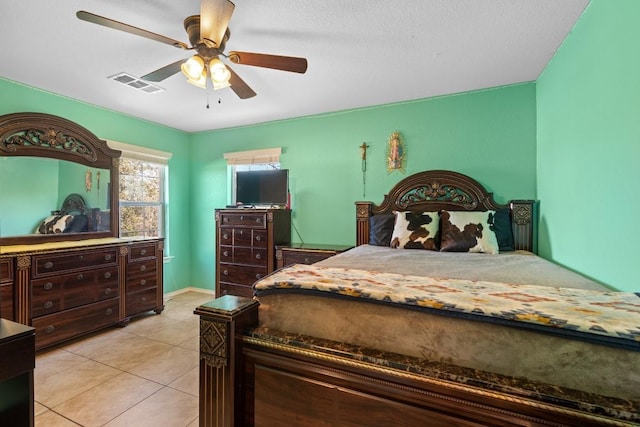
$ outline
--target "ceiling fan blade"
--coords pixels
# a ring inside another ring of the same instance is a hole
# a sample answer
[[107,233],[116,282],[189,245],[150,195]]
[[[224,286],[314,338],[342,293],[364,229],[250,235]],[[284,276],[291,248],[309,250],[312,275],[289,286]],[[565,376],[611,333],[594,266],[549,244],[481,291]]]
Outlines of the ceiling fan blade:
[[234,3],[228,0],[202,0],[200,14],[200,38],[206,43],[209,41],[214,43],[213,47],[219,48],[220,47],[235,7]]
[[255,66],[280,70],[300,73],[302,74],[306,72],[308,64],[306,58],[293,57],[273,55],[256,53],[231,51],[228,55],[229,60],[234,63],[239,64]]
[[250,98],[256,96],[256,93],[227,65],[226,66],[231,75],[229,81],[231,88],[236,94],[239,98],[244,99]]
[[181,65],[186,60],[182,59],[167,65],[141,77],[141,79],[153,82],[159,82],[175,74],[181,70]]
[[77,11],[76,16],[81,20],[100,25],[132,34],[150,39],[174,46],[175,47],[187,50],[189,47],[185,43],[136,27],[85,11]]

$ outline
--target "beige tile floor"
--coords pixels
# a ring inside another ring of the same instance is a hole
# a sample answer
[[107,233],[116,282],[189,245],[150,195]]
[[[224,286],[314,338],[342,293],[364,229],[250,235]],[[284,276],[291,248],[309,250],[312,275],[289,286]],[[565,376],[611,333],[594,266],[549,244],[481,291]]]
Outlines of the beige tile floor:
[[34,377],[35,389],[35,427],[100,426],[152,427],[198,426],[198,378],[199,318],[192,313],[196,306],[213,299],[213,295],[197,292],[185,292],[165,300],[166,309],[159,315],[153,313],[132,319],[129,325],[123,328],[114,327],[37,354]]

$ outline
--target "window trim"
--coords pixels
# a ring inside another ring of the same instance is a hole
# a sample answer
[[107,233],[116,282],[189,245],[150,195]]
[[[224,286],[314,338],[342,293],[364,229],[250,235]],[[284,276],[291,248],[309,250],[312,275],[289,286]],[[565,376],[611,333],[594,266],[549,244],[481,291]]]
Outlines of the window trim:
[[[165,253],[169,252],[168,248],[169,244],[168,240],[169,234],[168,230],[169,224],[169,212],[168,205],[169,201],[168,188],[168,161],[173,157],[172,153],[110,140],[106,140],[108,146],[122,152],[121,157],[162,165],[164,169],[162,173],[163,182],[161,190],[162,196],[161,211],[162,209],[161,227],[162,235],[165,240]],[[124,206],[131,206],[132,204],[120,202],[120,195],[118,190],[118,211],[117,215],[120,216],[120,209]],[[143,203],[135,203],[136,206],[156,206],[156,203]],[[118,235],[121,236],[121,229],[122,225],[119,221],[118,231]]]

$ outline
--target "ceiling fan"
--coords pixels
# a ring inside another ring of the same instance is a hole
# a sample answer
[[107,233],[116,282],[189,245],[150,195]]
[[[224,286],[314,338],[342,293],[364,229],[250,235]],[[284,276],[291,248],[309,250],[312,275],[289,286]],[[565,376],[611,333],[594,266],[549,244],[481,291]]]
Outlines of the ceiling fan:
[[230,35],[228,25],[235,7],[230,0],[201,0],[200,14],[187,17],[184,21],[184,27],[189,38],[190,46],[182,42],[133,26],[85,11],[77,11],[76,16],[81,20],[161,42],[185,50],[193,50],[197,53],[188,59],[176,61],[141,77],[144,81],[159,82],[181,71],[187,76],[189,82],[206,89],[208,76],[211,80],[214,89],[230,87],[240,99],[251,98],[257,94],[228,66],[220,61],[220,56],[228,59],[231,63],[261,67],[299,73],[305,73],[307,69],[307,60],[303,58],[256,53],[232,51],[226,54],[224,50]]

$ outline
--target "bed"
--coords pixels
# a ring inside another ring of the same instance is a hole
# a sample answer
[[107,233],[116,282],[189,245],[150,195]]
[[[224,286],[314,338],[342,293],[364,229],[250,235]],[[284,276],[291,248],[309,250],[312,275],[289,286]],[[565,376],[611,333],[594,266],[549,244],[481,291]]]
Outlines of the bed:
[[476,180],[456,172],[436,170],[411,175],[394,186],[380,204],[356,202],[357,247],[311,266],[295,265],[282,269],[255,283],[256,297],[252,300],[226,296],[197,308],[201,320],[200,425],[347,425],[351,426],[390,425],[635,425],[640,423],[640,300],[636,294],[616,292],[536,256],[535,202],[518,199],[502,206]]
[[96,224],[97,220],[95,214],[95,209],[89,209],[84,199],[80,194],[72,193],[65,198],[60,209],[52,211],[50,215],[43,219],[37,227],[35,231],[36,234],[48,234],[71,233],[95,231],[97,227]]

